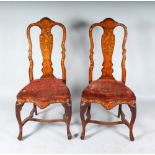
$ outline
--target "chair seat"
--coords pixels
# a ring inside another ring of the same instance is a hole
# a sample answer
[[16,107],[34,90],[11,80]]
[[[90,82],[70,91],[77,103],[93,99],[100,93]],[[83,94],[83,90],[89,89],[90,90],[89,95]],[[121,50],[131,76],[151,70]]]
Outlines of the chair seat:
[[117,81],[113,79],[100,79],[92,82],[84,89],[82,93],[82,97],[81,102],[84,103],[98,103],[104,105],[102,106],[109,110],[116,106],[116,105],[121,104],[128,104],[132,105],[135,104],[136,100],[136,98],[134,94],[123,82]]
[[27,85],[18,93],[17,98],[17,102],[20,103],[31,102],[35,104],[42,109],[43,108],[47,107],[49,104],[54,103],[69,103],[71,99],[70,91],[69,90],[65,84],[61,79],[51,78],[44,78],[40,79],[37,79],[32,81]]

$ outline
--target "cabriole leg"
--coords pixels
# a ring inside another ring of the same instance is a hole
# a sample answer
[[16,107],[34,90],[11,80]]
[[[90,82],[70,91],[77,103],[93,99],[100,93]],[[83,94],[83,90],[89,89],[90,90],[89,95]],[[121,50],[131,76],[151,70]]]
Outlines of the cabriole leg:
[[[82,124],[82,128],[81,139],[83,140],[85,137],[85,131],[86,123],[87,123],[85,119],[85,113],[87,109],[87,107],[90,105],[88,104],[81,103],[80,108],[80,115]],[[89,116],[89,112],[91,111],[87,111],[88,116],[87,117]]]
[[70,125],[72,112],[72,108],[71,103],[67,104],[64,104],[65,112],[64,118],[67,126],[67,133],[68,139],[72,139],[72,135],[70,129]]
[[19,131],[18,140],[22,140],[22,125],[21,114],[20,113],[24,104],[19,104],[17,101],[16,103],[16,116],[19,126]]
[[133,127],[136,117],[136,104],[131,106],[130,104],[129,106],[131,113],[131,119],[129,127],[130,133],[130,140],[133,141],[134,141],[133,131]]

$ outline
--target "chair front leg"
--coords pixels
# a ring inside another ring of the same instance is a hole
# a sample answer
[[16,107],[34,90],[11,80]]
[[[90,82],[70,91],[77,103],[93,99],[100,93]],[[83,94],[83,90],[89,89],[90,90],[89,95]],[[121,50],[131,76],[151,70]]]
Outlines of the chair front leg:
[[17,101],[16,103],[16,116],[19,126],[19,131],[18,140],[22,140],[22,125],[21,114],[20,113],[24,104],[19,104]]
[[[85,118],[85,112],[86,112],[86,110],[88,110],[87,112],[87,119],[89,119],[88,117],[89,117],[90,108],[87,107],[91,104],[81,103],[81,105],[80,105],[80,117],[81,117],[81,122],[82,122],[82,133],[81,133],[81,140],[83,140],[85,138],[85,127],[86,127],[87,122]],[[88,108],[88,109],[87,109]],[[88,109],[89,109],[89,110]]]
[[136,104],[132,105],[133,106],[129,105],[129,106],[131,113],[131,119],[129,127],[130,133],[130,140],[133,141],[134,141],[133,131],[133,127],[136,117]]
[[67,103],[69,104],[65,104],[63,105],[65,109],[65,112],[64,119],[66,123],[67,127],[67,133],[68,139],[72,139],[72,135],[70,129],[70,125],[72,113],[72,107],[71,103]]

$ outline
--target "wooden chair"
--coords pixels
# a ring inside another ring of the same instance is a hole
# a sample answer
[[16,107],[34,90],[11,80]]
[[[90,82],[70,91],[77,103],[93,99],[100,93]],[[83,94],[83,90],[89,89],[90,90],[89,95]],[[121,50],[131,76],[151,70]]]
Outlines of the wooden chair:
[[[90,58],[89,79],[89,85],[83,90],[81,100],[80,113],[82,124],[82,130],[81,139],[85,139],[85,130],[87,123],[94,123],[104,125],[111,125],[124,124],[129,128],[130,132],[130,140],[132,141],[134,140],[133,131],[132,131],[136,116],[136,98],[133,92],[125,85],[126,77],[125,61],[126,59],[126,51],[125,47],[127,36],[127,27],[123,24],[117,22],[110,18],[108,18],[99,23],[92,24],[89,30],[90,44],[91,44],[90,51]],[[99,26],[103,28],[104,32],[101,38],[101,43],[102,51],[104,59],[101,77],[98,80],[92,81],[94,64],[93,56],[94,52],[93,53],[94,47],[94,46],[92,34],[93,29],[97,26]],[[122,46],[122,60],[121,64],[122,72],[122,80],[118,81],[113,77],[112,58],[114,48],[115,40],[115,36],[113,32],[114,30],[117,26],[121,26],[124,30],[124,36]],[[121,117],[121,121],[113,122],[103,122],[95,120],[91,120],[91,116],[90,111],[91,107],[91,103],[96,103],[101,105],[107,110],[109,110],[113,108],[119,104],[118,117],[122,116]],[[122,108],[122,104],[127,104],[129,107],[131,111],[131,119],[130,123],[125,119],[125,115],[123,112]],[[85,114],[86,112],[86,116],[85,118]]]
[[[71,117],[71,97],[70,92],[65,83],[66,83],[66,75],[65,62],[64,64],[65,58],[65,49],[66,33],[66,29],[64,25],[60,23],[55,22],[50,19],[46,17],[44,18],[43,18],[39,21],[35,23],[30,24],[27,29],[27,37],[29,45],[29,51],[28,49],[29,55],[29,60],[30,64],[29,69],[29,75],[30,83],[23,88],[18,94],[17,96],[16,107],[16,115],[19,126],[19,134],[18,139],[21,140],[22,138],[22,128],[26,122],[30,121],[47,122],[47,123],[54,122],[65,122],[67,126],[67,131],[68,139],[71,139],[70,125]],[[62,57],[61,61],[62,75],[62,79],[57,79],[53,74],[53,70],[52,66],[51,57],[53,45],[53,36],[51,32],[51,29],[55,26],[59,26],[62,28],[63,32],[63,37],[61,46],[62,48]],[[43,64],[42,72],[43,74],[40,79],[33,79],[33,70],[32,49],[32,44],[30,34],[30,30],[33,26],[37,26],[41,29],[40,40],[40,46],[43,58],[43,61],[42,66]],[[54,103],[62,103],[62,104],[65,109],[65,113],[62,119],[47,120],[35,118],[33,117],[34,113],[37,115],[37,107],[43,109]],[[23,105],[27,102],[33,103],[33,108],[29,116],[22,121],[20,112],[21,112]]]

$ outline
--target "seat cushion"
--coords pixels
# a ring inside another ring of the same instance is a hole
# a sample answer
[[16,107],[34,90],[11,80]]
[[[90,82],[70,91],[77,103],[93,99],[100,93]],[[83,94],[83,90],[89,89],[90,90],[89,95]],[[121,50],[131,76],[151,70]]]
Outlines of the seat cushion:
[[95,81],[94,81],[89,84],[84,90],[82,93],[82,97],[81,102],[86,103],[97,103],[101,104],[107,109],[111,109],[117,105],[120,104],[135,104],[136,100],[136,98],[134,94],[123,82],[117,81],[113,79],[100,79]]
[[70,92],[66,85],[65,84],[61,79],[51,78],[43,78],[41,79],[37,79],[32,81],[27,85],[18,93],[17,98],[17,102],[23,103],[26,102],[30,102],[34,103],[41,108],[44,108],[48,106],[49,104],[54,103],[69,103],[70,101]]

